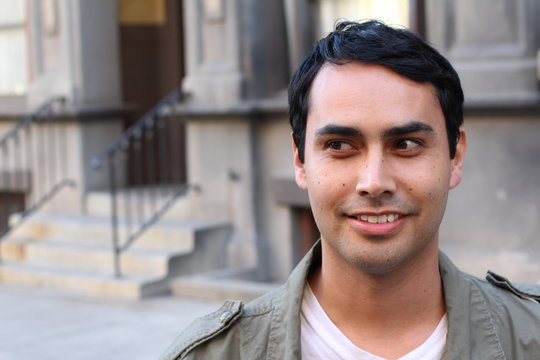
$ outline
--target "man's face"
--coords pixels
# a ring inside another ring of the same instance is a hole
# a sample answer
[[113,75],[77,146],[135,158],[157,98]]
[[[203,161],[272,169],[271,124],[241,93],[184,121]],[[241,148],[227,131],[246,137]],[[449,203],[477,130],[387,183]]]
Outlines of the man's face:
[[387,273],[423,253],[438,248],[438,229],[444,213],[449,189],[459,185],[465,149],[465,133],[462,131],[455,158],[450,160],[444,117],[434,87],[428,83],[418,83],[401,76],[382,66],[351,62],[344,65],[324,64],[312,84],[306,132],[304,164],[300,162],[297,149],[294,144],[296,180],[298,185],[308,191],[312,210],[322,238],[325,256],[343,264],[352,265],[369,273]]

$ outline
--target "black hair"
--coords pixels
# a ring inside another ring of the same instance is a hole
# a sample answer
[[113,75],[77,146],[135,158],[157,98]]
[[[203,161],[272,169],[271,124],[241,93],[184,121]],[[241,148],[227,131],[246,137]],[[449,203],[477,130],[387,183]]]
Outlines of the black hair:
[[390,27],[376,19],[364,22],[343,21],[337,24],[335,30],[314,45],[312,52],[305,58],[292,76],[289,87],[289,116],[295,143],[298,148],[300,161],[304,162],[304,150],[307,118],[309,109],[310,90],[313,80],[324,63],[328,62],[340,65],[355,61],[362,63],[382,65],[405,77],[417,82],[428,82],[433,84],[437,91],[437,95],[445,120],[450,153],[450,157],[454,158],[459,137],[459,129],[463,122],[463,102],[464,98],[459,76],[447,59],[420,37],[409,30]]

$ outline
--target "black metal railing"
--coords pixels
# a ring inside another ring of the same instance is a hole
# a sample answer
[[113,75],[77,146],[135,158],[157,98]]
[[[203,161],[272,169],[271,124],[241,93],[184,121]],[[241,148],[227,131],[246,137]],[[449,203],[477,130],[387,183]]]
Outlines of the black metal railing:
[[190,187],[185,182],[185,143],[184,124],[181,117],[175,115],[174,106],[179,100],[180,92],[176,89],[168,95],[120,136],[115,143],[100,155],[92,160],[92,168],[108,171],[111,205],[111,228],[115,275],[121,277],[120,257],[148,228],[154,224],[167,212],[177,199],[186,193]]
[[[50,99],[20,121],[0,138],[0,240],[12,230],[19,225],[31,214],[40,208],[58,193],[63,187],[75,184],[68,176],[68,161],[67,132],[65,122],[61,121],[57,115],[65,108],[65,100],[62,96]],[[8,220],[15,213],[20,214],[14,219]]]

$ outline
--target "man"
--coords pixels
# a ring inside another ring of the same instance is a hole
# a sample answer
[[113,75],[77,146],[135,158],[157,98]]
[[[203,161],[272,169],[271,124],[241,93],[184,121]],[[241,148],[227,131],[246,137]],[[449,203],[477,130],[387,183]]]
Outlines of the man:
[[289,90],[290,118],[293,130],[294,164],[297,184],[308,192],[313,213],[321,235],[320,241],[296,268],[285,285],[245,306],[238,302],[229,301],[217,312],[195,322],[169,350],[163,359],[540,359],[540,287],[517,288],[503,278],[490,273],[487,282],[462,273],[438,249],[439,231],[449,191],[460,183],[466,147],[466,133],[461,127],[463,96],[458,76],[447,60],[420,38],[408,31],[389,27],[378,21],[363,23],[343,22],[314,48],[293,76]]

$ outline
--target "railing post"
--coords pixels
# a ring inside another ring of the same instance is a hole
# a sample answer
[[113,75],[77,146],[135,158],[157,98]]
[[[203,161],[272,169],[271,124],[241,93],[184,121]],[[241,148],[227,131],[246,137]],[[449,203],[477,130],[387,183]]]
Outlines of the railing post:
[[109,184],[111,200],[111,219],[113,247],[113,259],[114,273],[115,277],[121,277],[120,260],[119,232],[118,225],[117,200],[116,177],[116,169],[114,161],[114,153],[110,153],[108,157],[109,173]]
[[[20,211],[18,218],[11,223],[2,224],[0,231],[0,242],[4,239],[7,234],[22,223],[27,216],[38,210],[49,201],[66,185],[74,185],[73,181],[69,180],[66,173],[63,179],[53,174],[59,163],[53,148],[59,142],[58,138],[52,136],[51,129],[55,124],[55,104],[59,103],[63,106],[65,102],[65,98],[52,98],[24,117],[13,127],[0,137],[0,189],[6,192],[7,199],[0,204],[0,210],[5,212],[2,216],[6,218],[16,211]],[[14,201],[18,201],[18,194],[25,197],[21,202],[14,205]],[[61,114],[61,108],[57,112]]]
[[[121,254],[131,246],[144,232],[148,228],[158,221],[180,196],[184,195],[189,187],[181,181],[181,176],[175,176],[177,165],[170,171],[160,168],[171,162],[178,164],[173,159],[179,157],[175,148],[178,129],[177,121],[170,121],[170,125],[176,127],[167,131],[159,127],[165,125],[162,112],[169,106],[170,117],[174,117],[174,105],[178,99],[179,95],[178,91],[173,91],[162,100],[120,136],[111,146],[98,156],[93,159],[91,163],[94,170],[103,167],[106,158],[109,163],[109,186],[111,201],[111,232],[113,244],[115,276],[121,276]],[[126,191],[122,198],[124,214],[120,208],[117,174],[119,161],[116,155],[121,156],[121,165],[133,165],[134,186],[141,191]],[[159,189],[154,188],[165,183],[168,173],[172,194],[163,199],[159,197]],[[120,231],[119,220],[120,215],[125,217]],[[171,153],[162,155],[163,149],[167,149]],[[160,138],[165,138],[166,142],[160,144]],[[148,167],[144,173],[142,165]]]

